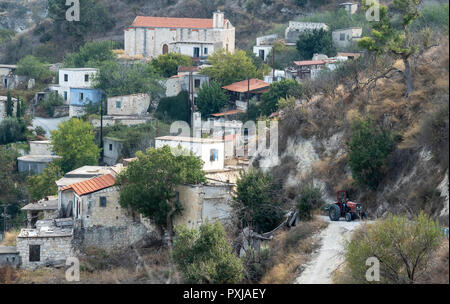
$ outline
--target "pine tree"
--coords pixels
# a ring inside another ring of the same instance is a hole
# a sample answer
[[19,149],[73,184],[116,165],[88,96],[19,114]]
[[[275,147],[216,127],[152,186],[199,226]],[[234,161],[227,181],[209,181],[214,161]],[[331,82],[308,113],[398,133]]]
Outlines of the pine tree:
[[11,95],[11,93],[8,89],[7,96],[6,109],[6,113],[8,117],[12,117],[13,115],[14,104]]

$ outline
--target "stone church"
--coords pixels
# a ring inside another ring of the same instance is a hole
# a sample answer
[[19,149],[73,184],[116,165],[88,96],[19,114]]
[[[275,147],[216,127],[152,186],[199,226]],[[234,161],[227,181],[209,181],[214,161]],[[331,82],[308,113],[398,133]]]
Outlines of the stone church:
[[234,52],[235,46],[235,29],[229,20],[225,19],[223,12],[218,11],[213,13],[213,19],[187,18],[153,17],[137,16],[132,25],[124,30],[125,53],[129,56],[134,57],[139,55],[145,58],[153,58],[171,52],[178,53],[196,58],[203,58],[211,54],[220,49],[224,49],[230,52]]

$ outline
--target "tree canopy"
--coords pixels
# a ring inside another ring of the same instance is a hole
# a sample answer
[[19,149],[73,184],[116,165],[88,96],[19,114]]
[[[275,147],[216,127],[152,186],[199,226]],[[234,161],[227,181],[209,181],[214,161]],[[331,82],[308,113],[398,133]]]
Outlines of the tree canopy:
[[103,90],[108,96],[119,96],[140,93],[146,93],[150,95],[154,98],[164,93],[164,88],[161,82],[161,78],[154,70],[150,64],[139,63],[135,64],[121,64],[115,61],[108,61],[104,62],[95,78],[95,88]]
[[54,163],[50,163],[43,171],[40,175],[32,175],[27,177],[27,181],[28,189],[32,201],[37,201],[47,196],[54,195],[58,194],[58,188],[55,181],[62,177],[62,173],[60,168]]
[[89,42],[82,46],[77,53],[67,53],[63,61],[63,66],[67,68],[75,68],[96,67],[100,67],[104,61],[108,61],[115,60],[117,56],[112,52],[112,50],[115,44],[110,41],[104,41],[100,42]]
[[17,63],[17,68],[16,73],[19,75],[27,76],[27,77],[36,79],[36,81],[41,81],[47,78],[51,77],[51,73],[47,64],[43,63],[37,58],[31,55],[28,55],[23,58]]
[[224,91],[218,83],[214,81],[209,82],[211,83],[204,83],[201,88],[198,94],[196,101],[197,106],[202,115],[207,116],[207,115],[220,112],[222,108],[227,104],[228,98]]
[[311,60],[314,54],[324,54],[330,57],[336,55],[336,50],[333,44],[331,32],[323,29],[315,30],[305,32],[300,35],[299,39],[296,44],[297,49],[302,60]]
[[85,165],[97,165],[100,154],[100,148],[95,143],[94,138],[93,128],[89,122],[85,122],[77,118],[73,118],[68,121],[58,124],[58,129],[51,131],[51,140],[53,152],[62,158],[55,161],[55,162],[61,169],[65,173]]
[[277,204],[276,197],[279,189],[279,185],[273,181],[272,177],[268,173],[264,173],[258,170],[248,170],[250,171],[241,173],[240,178],[237,182],[237,190],[234,199],[236,203],[235,208],[239,220],[244,227],[250,226],[258,232],[261,233],[270,231],[280,224],[284,213],[282,209]]
[[243,268],[242,261],[232,252],[232,248],[227,239],[224,227],[218,221],[213,224],[208,222],[201,225],[199,230],[195,228],[190,230],[184,226],[177,226],[175,230],[177,237],[174,242],[174,247],[172,256],[179,269],[183,272],[185,283],[196,284],[235,284],[240,282],[243,277]]
[[171,223],[173,215],[182,211],[178,201],[176,201],[176,196],[175,187],[180,184],[195,184],[202,183],[206,181],[204,173],[202,169],[203,163],[201,159],[192,154],[186,155],[182,153],[175,155],[170,147],[166,146],[157,149],[151,148],[144,152],[138,151],[136,154],[137,159],[129,164],[127,168],[117,177],[116,182],[120,189],[120,203],[122,207],[130,207],[138,212],[151,219],[158,225],[171,229]]
[[300,98],[302,95],[302,88],[301,84],[297,81],[292,79],[285,79],[280,81],[274,82],[269,86],[269,91],[261,95],[261,102],[260,106],[263,115],[269,115],[278,110],[278,101],[282,98],[292,97],[296,98]]
[[263,78],[263,71],[258,69],[253,63],[252,59],[248,57],[244,51],[238,50],[233,53],[229,53],[222,49],[214,53],[207,58],[211,64],[211,67],[202,68],[202,72],[217,82],[222,86],[228,85],[232,83],[244,80],[248,78]]
[[192,59],[188,56],[176,53],[169,53],[161,55],[156,58],[152,59],[151,64],[156,72],[164,78],[168,78],[172,76],[177,75],[179,66],[192,66]]
[[388,161],[388,157],[395,148],[395,143],[392,135],[388,132],[376,127],[370,119],[358,119],[353,122],[351,138],[348,144],[349,152],[349,165],[351,169],[353,178],[359,183],[367,186],[375,190],[378,186],[380,182],[384,177]]
[[[404,69],[402,72],[404,76],[406,87],[406,94],[407,96],[414,91],[414,83],[411,68],[410,58],[418,52],[420,46],[417,37],[422,37],[421,45],[426,48],[430,45],[429,37],[430,33],[425,29],[422,35],[414,34],[409,30],[412,23],[421,16],[420,8],[422,4],[423,0],[394,0],[392,4],[393,10],[392,16],[389,16],[389,12],[386,6],[380,5],[379,13],[380,21],[371,21],[371,34],[362,38],[358,42],[359,46],[377,54],[388,53],[402,59],[404,64]],[[362,6],[364,10],[368,10],[374,4]]]

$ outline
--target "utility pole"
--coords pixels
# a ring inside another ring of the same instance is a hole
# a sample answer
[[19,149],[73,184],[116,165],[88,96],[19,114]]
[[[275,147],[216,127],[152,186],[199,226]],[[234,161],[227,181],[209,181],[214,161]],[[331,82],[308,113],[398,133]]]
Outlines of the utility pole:
[[4,208],[3,211],[3,238],[5,237],[7,229],[7,210],[8,204],[1,206]]
[[273,77],[272,82],[276,81],[274,80],[275,78],[275,48],[273,45],[272,50],[272,61],[273,73]]
[[101,153],[100,158],[101,156],[101,161],[103,161],[104,152],[103,149],[103,103],[104,99],[102,98],[100,102],[100,145]]
[[249,110],[250,92],[250,78],[248,75],[247,80],[248,84],[247,93],[247,114]]

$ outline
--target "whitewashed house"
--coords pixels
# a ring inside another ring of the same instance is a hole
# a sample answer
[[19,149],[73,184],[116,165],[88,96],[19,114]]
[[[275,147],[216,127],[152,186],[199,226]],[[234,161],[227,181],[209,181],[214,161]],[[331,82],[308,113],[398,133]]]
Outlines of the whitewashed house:
[[204,163],[203,170],[207,171],[220,170],[224,170],[224,160],[225,156],[224,149],[224,140],[220,139],[174,136],[163,136],[155,139],[155,148],[159,148],[167,145],[172,148],[180,148],[191,152],[202,159]]
[[234,52],[235,46],[235,29],[229,20],[224,18],[224,12],[216,11],[213,15],[213,19],[189,18],[151,17],[143,16],[137,16],[132,24],[124,30],[125,54],[131,57],[141,56],[145,58],[153,58],[171,52],[178,53],[192,57],[197,58],[205,57],[220,49],[224,49],[230,52]]
[[264,61],[266,61],[267,57],[271,51],[272,49],[273,43],[277,41],[278,37],[277,33],[272,35],[269,35],[256,38],[256,44],[253,48],[253,53]]

